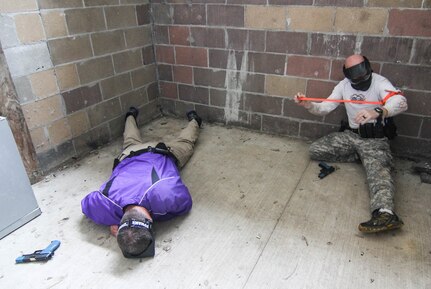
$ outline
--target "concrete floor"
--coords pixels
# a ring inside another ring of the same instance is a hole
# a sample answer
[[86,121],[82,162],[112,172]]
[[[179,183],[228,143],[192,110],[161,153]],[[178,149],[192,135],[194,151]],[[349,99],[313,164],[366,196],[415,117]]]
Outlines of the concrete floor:
[[[80,201],[87,193],[98,188],[109,177],[113,158],[120,150],[120,140],[93,153],[89,156],[48,176],[32,187],[43,214],[0,241],[0,288],[130,288],[135,285],[139,288],[319,288],[431,288],[431,185],[421,183],[418,176],[410,172],[411,162],[396,160],[397,212],[406,224],[402,230],[374,235],[363,235],[357,229],[357,224],[370,218],[368,192],[363,169],[359,164],[337,164],[338,170],[320,181],[317,176],[320,169],[317,162],[309,161],[307,142],[207,124],[203,127],[194,155],[182,172],[183,179],[190,189],[194,202],[191,214],[166,222],[156,224],[156,256],[151,259],[132,260],[123,258],[114,237],[110,236],[108,227],[97,226],[81,214]],[[176,134],[187,122],[176,119],[161,118],[142,128],[146,140],[159,139]],[[54,257],[46,263],[14,264],[15,258],[22,254],[45,248],[55,238],[62,242]]]

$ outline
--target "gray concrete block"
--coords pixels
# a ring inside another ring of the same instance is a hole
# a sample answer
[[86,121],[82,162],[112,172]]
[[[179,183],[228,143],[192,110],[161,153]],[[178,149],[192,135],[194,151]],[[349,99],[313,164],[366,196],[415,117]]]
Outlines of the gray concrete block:
[[24,76],[22,77],[14,78],[13,80],[16,90],[18,97],[19,102],[22,104],[35,100],[35,97],[32,91],[31,83],[30,82],[28,78],[29,77]]
[[2,44],[3,49],[19,45],[19,42],[16,31],[15,23],[13,18],[9,16],[5,15],[0,15],[0,40]]
[[38,71],[47,69],[53,67],[48,48],[46,43],[37,43],[39,44],[21,46],[10,48],[4,50],[10,72],[13,77],[27,75]]

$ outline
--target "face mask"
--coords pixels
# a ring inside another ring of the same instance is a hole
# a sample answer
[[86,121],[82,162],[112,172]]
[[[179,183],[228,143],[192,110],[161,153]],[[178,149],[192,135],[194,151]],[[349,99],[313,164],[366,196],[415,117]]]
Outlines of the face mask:
[[368,74],[366,78],[361,81],[356,82],[356,80],[354,84],[351,80],[351,85],[354,89],[363,91],[367,91],[371,85],[372,81],[372,74]]
[[369,62],[367,58],[364,57],[364,61],[358,64],[348,68],[346,69],[343,65],[343,72],[346,78],[348,78],[351,83],[351,85],[354,89],[364,91],[368,90],[371,84],[372,80],[372,70]]

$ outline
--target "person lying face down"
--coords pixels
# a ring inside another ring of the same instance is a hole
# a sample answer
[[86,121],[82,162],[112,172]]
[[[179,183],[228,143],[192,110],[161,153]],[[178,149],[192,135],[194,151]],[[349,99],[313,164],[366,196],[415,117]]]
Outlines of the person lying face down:
[[117,242],[124,256],[128,258],[136,258],[150,256],[154,256],[153,221],[162,221],[188,213],[192,207],[192,199],[188,189],[181,179],[179,171],[188,161],[193,154],[202,120],[195,111],[188,112],[187,117],[189,121],[187,127],[183,129],[178,137],[169,143],[143,142],[137,124],[138,110],[132,106],[126,115],[123,149],[121,153],[114,162],[114,167],[109,180],[102,185],[98,191],[93,191],[81,201],[82,213],[98,224],[110,226],[111,233],[117,237]]

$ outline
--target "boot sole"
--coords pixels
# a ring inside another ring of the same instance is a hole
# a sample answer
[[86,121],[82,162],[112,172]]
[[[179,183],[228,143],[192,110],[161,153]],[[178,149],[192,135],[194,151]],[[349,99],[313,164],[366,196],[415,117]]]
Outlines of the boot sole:
[[400,223],[402,224],[395,225],[391,225],[383,227],[373,228],[368,228],[360,226],[358,227],[359,231],[360,231],[364,233],[376,233],[380,232],[393,230],[401,228],[404,224]]

